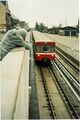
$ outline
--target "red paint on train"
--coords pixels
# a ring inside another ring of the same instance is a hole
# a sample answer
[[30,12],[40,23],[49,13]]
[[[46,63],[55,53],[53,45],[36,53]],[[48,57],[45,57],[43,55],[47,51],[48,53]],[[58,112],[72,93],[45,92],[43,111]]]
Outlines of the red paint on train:
[[38,61],[42,61],[44,59],[48,59],[50,61],[55,60],[55,53],[36,53],[35,55],[35,59]]
[[52,40],[47,38],[47,37],[44,36],[46,35],[42,35],[44,34],[37,31],[33,31],[34,43],[35,56],[35,60],[38,61],[52,61],[53,60],[54,62],[55,58],[55,47],[56,43]]
[[35,45],[39,46],[46,45],[55,46],[55,42],[36,42]]

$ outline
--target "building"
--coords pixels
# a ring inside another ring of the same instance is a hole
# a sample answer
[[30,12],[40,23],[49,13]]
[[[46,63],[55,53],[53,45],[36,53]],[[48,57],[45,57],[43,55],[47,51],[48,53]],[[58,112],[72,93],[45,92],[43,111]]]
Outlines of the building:
[[18,19],[13,15],[9,9],[8,5],[8,1],[6,0],[0,0],[0,32],[5,32],[10,29],[14,28],[15,21]]
[[54,27],[52,28],[48,28],[47,30],[49,34],[58,34],[60,29],[59,27]]
[[61,28],[59,31],[59,35],[70,36],[77,36],[78,32],[77,33],[77,28],[69,26],[68,26]]
[[8,10],[8,2],[5,0],[1,0],[0,3],[0,31],[5,31],[6,29],[6,13]]

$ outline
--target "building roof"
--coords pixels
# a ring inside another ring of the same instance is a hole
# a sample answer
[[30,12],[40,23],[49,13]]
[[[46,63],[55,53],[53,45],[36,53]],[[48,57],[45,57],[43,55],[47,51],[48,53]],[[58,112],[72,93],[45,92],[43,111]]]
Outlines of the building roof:
[[74,27],[68,26],[61,28],[61,30],[78,30]]

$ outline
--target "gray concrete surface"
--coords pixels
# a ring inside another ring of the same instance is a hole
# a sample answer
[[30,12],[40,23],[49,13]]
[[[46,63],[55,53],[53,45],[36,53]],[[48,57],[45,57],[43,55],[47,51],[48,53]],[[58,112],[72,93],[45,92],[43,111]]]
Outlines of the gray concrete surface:
[[28,90],[29,84],[29,51],[24,49],[25,48],[17,48],[19,49],[15,49],[5,56],[4,58],[0,63],[0,72],[1,78],[0,76],[1,80],[1,118],[2,120],[4,119],[8,120],[9,119],[28,119],[28,113],[29,115],[28,111],[29,107],[28,105],[29,101],[29,88]]

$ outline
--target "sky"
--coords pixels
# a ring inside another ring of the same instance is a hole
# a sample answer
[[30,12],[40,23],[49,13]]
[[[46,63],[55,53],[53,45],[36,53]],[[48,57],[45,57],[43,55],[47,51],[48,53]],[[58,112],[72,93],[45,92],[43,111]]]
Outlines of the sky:
[[36,22],[41,23],[41,22],[45,24],[46,26],[50,28],[51,27],[55,25],[55,26],[59,26],[57,25],[62,24],[62,26],[76,26],[78,22],[79,10],[78,2],[80,1],[76,0],[7,0],[8,2],[9,8],[11,11],[18,19],[28,22],[28,23],[30,27],[34,27]]

